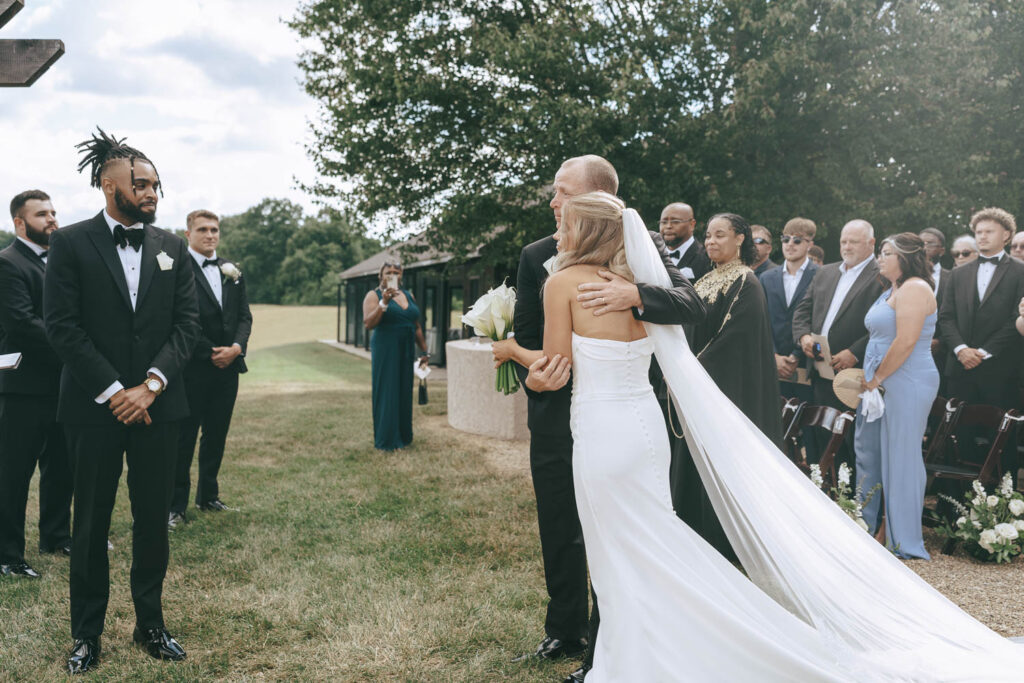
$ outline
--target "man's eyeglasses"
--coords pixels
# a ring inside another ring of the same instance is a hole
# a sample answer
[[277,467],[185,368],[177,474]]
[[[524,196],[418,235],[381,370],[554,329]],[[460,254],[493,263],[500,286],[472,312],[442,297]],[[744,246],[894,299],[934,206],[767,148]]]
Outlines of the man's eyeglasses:
[[952,251],[951,254],[954,258],[958,257],[965,258],[970,256],[976,252],[969,250],[964,250],[962,251]]
[[753,243],[759,245],[769,244],[769,241],[763,238],[759,237],[755,237],[754,239],[753,237]]
[[673,227],[676,227],[690,223],[694,221],[692,218],[687,220],[675,219],[663,219],[658,221],[658,226],[663,227],[669,225]]
[[800,236],[783,235],[780,239],[782,244],[787,244],[791,242],[795,245],[799,245],[803,243],[807,239]]
[[1010,247],[1010,251],[1024,251],[1024,243],[1020,243],[1022,244],[1012,244]]

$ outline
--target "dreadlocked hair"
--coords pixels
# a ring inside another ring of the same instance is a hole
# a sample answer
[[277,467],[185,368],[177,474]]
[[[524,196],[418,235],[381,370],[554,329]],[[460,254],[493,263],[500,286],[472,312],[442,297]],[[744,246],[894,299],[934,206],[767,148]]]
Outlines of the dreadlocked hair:
[[[91,139],[79,143],[75,146],[83,156],[77,169],[80,173],[86,169],[90,168],[90,183],[92,187],[101,188],[101,179],[104,172],[110,163],[123,159],[128,161],[130,165],[131,180],[133,191],[135,186],[134,164],[137,159],[145,161],[153,167],[159,183],[159,173],[156,169],[155,164],[140,150],[124,144],[125,138],[118,139],[114,136],[106,134],[102,129],[97,126],[99,136],[92,134]],[[161,197],[163,197],[162,183],[158,185]]]

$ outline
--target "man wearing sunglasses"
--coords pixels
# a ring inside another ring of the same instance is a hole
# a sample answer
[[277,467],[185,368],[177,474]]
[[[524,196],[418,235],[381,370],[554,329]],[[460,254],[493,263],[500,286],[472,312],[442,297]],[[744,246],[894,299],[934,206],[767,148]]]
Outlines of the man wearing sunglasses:
[[752,225],[751,228],[753,239],[757,253],[757,259],[751,266],[755,274],[759,277],[767,271],[778,267],[778,265],[769,259],[772,249],[771,234],[765,226],[761,225]]

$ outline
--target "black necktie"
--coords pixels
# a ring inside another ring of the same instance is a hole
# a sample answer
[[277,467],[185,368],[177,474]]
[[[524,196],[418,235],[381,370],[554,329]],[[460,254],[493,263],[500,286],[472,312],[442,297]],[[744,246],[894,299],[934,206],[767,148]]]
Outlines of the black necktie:
[[212,259],[204,259],[202,266],[204,268],[211,265],[214,266],[218,266],[220,261],[219,257]]
[[994,264],[992,265],[997,265],[1001,259],[997,256],[987,257],[979,256],[978,260],[980,264],[987,263]]
[[144,237],[144,230],[140,229],[127,230],[124,226],[118,225],[114,229],[113,236],[115,243],[122,248],[126,248],[130,245],[135,251],[139,251],[142,245]]
[[676,250],[669,253],[670,258],[675,259],[673,260],[678,260],[680,256],[680,250]]

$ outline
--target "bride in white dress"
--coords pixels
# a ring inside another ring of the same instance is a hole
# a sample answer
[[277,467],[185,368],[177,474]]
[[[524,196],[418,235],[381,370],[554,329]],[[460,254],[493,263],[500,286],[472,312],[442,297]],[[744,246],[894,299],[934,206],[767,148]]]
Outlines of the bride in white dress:
[[[611,681],[1018,681],[1024,678],[1018,647],[979,623],[922,581],[851,521],[798,470],[720,392],[690,352],[680,328],[639,323],[628,311],[595,316],[576,301],[577,284],[594,281],[597,269],[606,268],[635,281],[667,286],[668,274],[638,215],[610,194],[592,193],[572,198],[563,206],[556,269],[544,287],[544,356],[571,358],[573,371],[572,427],[575,488],[592,580],[601,602],[602,621],[588,683]],[[646,374],[654,352],[685,422],[686,434],[709,495],[746,572],[746,577],[673,514],[668,482],[669,446],[663,418]]]

